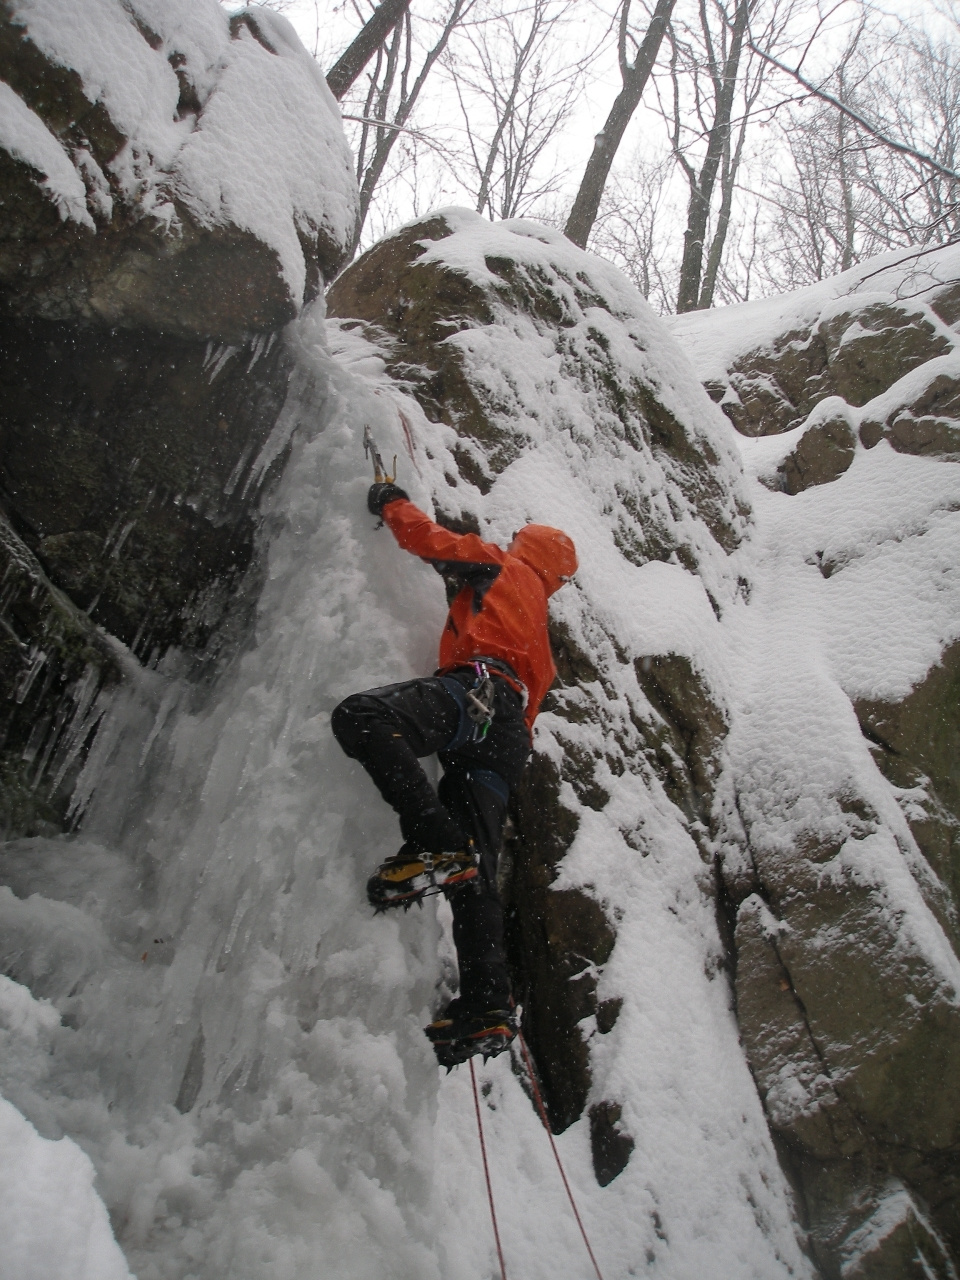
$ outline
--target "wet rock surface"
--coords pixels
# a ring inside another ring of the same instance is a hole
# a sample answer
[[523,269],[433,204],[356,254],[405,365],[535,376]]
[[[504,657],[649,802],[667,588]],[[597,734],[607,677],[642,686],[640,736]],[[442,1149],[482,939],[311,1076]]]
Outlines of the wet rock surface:
[[8,517],[53,582],[97,623],[146,660],[176,643],[201,649],[222,619],[229,597],[251,561],[260,486],[277,471],[276,459],[261,455],[285,402],[290,365],[280,334],[265,336],[237,349],[130,330],[108,332],[40,321],[1,322],[0,486]]
[[0,514],[0,686],[4,694],[0,716],[0,841],[23,833],[54,832],[67,823],[70,795],[84,752],[104,710],[104,698],[122,677],[122,661],[107,639],[71,601],[49,581],[37,559]]
[[[0,321],[3,355],[0,359],[0,500],[7,524],[29,561],[39,597],[61,601],[88,644],[109,655],[103,636],[117,637],[130,652],[130,663],[155,664],[172,645],[214,659],[224,626],[243,627],[236,609],[240,587],[251,588],[260,495],[280,472],[289,435],[280,420],[287,393],[291,362],[280,334],[264,335],[238,348],[131,330],[107,331],[39,320]],[[34,743],[41,729],[25,736],[21,723],[31,716],[37,725],[76,720],[68,693],[79,678],[75,665],[55,657],[63,642],[50,646],[48,613],[24,610],[22,588],[8,580],[0,608],[24,653],[49,653],[50,669],[32,685],[31,701],[9,723],[2,758],[18,778],[36,755],[35,785],[45,778],[60,798],[54,807],[63,821],[67,778]],[[4,690],[16,706],[21,677],[15,664],[4,672]],[[33,834],[37,825],[23,812],[9,834]],[[116,673],[110,656],[105,671]]]
[[[128,648],[127,671],[155,664],[172,645],[213,661],[225,632],[242,633],[241,585],[250,599],[260,496],[282,467],[292,423],[282,417],[292,365],[280,329],[338,268],[352,240],[357,194],[338,114],[321,73],[284,20],[265,10],[228,16],[208,0],[185,12],[107,2],[97,10],[95,34],[78,9],[55,0],[0,3],[0,199],[0,499],[8,563],[0,603],[6,712],[0,762],[6,780],[4,821],[7,836],[54,829],[67,821],[67,796],[92,733],[94,710],[119,677],[114,638]],[[309,149],[310,166],[298,164],[299,146]]]

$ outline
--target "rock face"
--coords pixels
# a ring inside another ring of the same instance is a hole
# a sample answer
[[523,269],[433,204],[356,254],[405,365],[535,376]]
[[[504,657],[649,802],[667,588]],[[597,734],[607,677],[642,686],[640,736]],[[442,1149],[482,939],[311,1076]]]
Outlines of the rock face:
[[0,9],[0,168],[4,215],[0,239],[0,283],[7,312],[55,320],[158,329],[175,334],[240,340],[248,333],[275,329],[293,318],[339,267],[352,241],[357,213],[356,188],[337,108],[318,67],[283,18],[255,7],[230,20],[214,0],[166,5],[99,0],[81,10],[60,0],[5,0]]
[[249,10],[230,19],[214,0],[166,5],[98,0],[84,7],[53,0],[5,0],[0,6],[0,490],[6,572],[0,605],[8,711],[0,735],[0,767],[11,785],[2,819],[4,835],[28,834],[65,823],[72,784],[105,690],[118,679],[117,638],[141,662],[154,665],[171,645],[207,654],[252,563],[262,487],[277,475],[294,420],[283,412],[293,363],[279,330],[337,269],[353,238],[358,198],[337,108],[319,70],[286,22],[268,10]]
[[[336,280],[327,297],[330,316],[367,321],[389,337],[388,366],[395,377],[407,379],[428,416],[456,427],[464,442],[456,457],[461,476],[483,492],[526,443],[517,427],[510,392],[482,383],[458,336],[503,323],[507,314],[553,337],[555,351],[566,371],[583,384],[583,394],[596,398],[622,444],[655,457],[680,500],[695,507],[711,538],[730,551],[742,537],[746,507],[728,479],[713,440],[681,420],[677,407],[659,395],[661,388],[654,368],[630,369],[604,328],[603,320],[622,321],[630,332],[626,298],[600,296],[593,282],[579,277],[552,279],[541,263],[525,263],[497,254],[497,243],[461,263],[446,263],[440,251],[431,255],[428,245],[449,238],[463,215],[459,212],[426,218],[376,246]],[[623,493],[626,512],[620,548],[637,563],[677,556],[687,564],[698,561],[698,544],[669,513],[642,505],[642,496]],[[574,338],[582,338],[588,363],[584,371],[577,370]],[[649,530],[646,543],[636,527]]]
[[796,494],[814,486],[824,484],[836,479],[848,469],[853,460],[856,449],[856,435],[842,413],[824,423],[809,427],[802,436],[797,446],[780,465],[780,475],[784,492]]
[[[725,557],[743,538],[748,512],[733,458],[706,396],[686,399],[676,391],[689,376],[637,295],[613,272],[540,225],[518,222],[498,227],[456,209],[420,221],[377,246],[340,276],[328,294],[328,315],[340,318],[343,335],[359,332],[379,350],[391,375],[412,391],[429,419],[453,427],[456,474],[447,474],[448,495],[437,495],[438,519],[474,526],[497,479],[526,457],[536,466],[538,440],[547,429],[568,443],[570,469],[590,477],[614,520],[616,549],[633,566],[659,562],[673,572],[699,571],[714,602],[730,593]],[[554,616],[552,639],[560,680],[543,706],[536,755],[512,802],[513,831],[504,850],[504,892],[516,986],[554,1127],[563,1130],[589,1108],[595,1169],[604,1186],[625,1168],[635,1143],[619,1099],[603,1096],[593,1071],[591,1038],[612,1036],[624,1001],[599,989],[618,937],[615,905],[561,875],[584,827],[606,812],[619,785],[663,787],[695,839],[705,843],[725,716],[703,673],[680,653],[625,646],[617,628],[598,619],[595,600],[580,599],[566,617]],[[629,822],[619,836],[636,858],[647,845],[642,833]]]
[[[743,718],[728,745],[730,768],[723,780],[723,881],[734,937],[737,1011],[745,1048],[784,1160],[799,1189],[815,1259],[826,1277],[954,1275],[960,1246],[960,1023],[956,985],[960,811],[956,615],[949,605],[908,672],[893,673],[914,640],[908,619],[917,598],[887,590],[889,644],[882,658],[868,654],[875,622],[852,615],[840,652],[826,647],[846,710],[827,713],[824,675],[808,668],[804,697],[821,715],[797,724],[797,708],[784,712],[791,675],[769,672],[769,686],[755,699],[769,722],[763,764]],[[751,437],[788,435],[779,451],[771,438],[754,466],[777,503],[811,502],[809,543],[798,507],[780,512],[781,531],[807,547],[806,563],[854,600],[862,589],[863,557],[875,557],[888,581],[898,554],[911,555],[916,593],[940,554],[932,545],[922,561],[919,541],[951,519],[959,494],[952,467],[960,455],[960,353],[955,332],[954,262],[946,255],[929,263],[925,280],[911,259],[863,269],[778,303],[780,328],[753,339],[749,307],[724,348],[725,369],[703,369],[713,395],[740,431]],[[867,751],[892,790],[885,793],[852,758]],[[804,734],[818,738],[823,759],[798,766]],[[889,916],[891,874],[902,876],[901,918]],[[885,513],[891,494],[913,490],[916,505]],[[699,341],[696,321],[677,323],[678,333],[692,345]],[[848,737],[854,712],[864,740]]]
[[92,619],[145,659],[177,643],[200,649],[222,618],[225,599],[252,559],[256,497],[264,478],[262,451],[282,410],[290,362],[279,336],[267,335],[244,347],[203,346],[176,338],[122,330],[111,334],[38,320],[4,326],[0,436],[4,496],[12,522],[50,576]]
[[859,701],[854,705],[863,733],[874,746],[874,756],[881,771],[905,796],[904,811],[917,843],[943,883],[948,887],[953,904],[960,903],[960,684],[960,647],[955,643],[947,648],[923,681],[900,702]]
[[[281,334],[264,334],[238,347],[122,328],[112,331],[41,320],[0,320],[3,354],[0,358],[0,502],[18,550],[11,563],[30,564],[29,576],[40,596],[72,605],[70,630],[79,622],[87,653],[92,633],[117,637],[139,661],[153,666],[172,645],[214,656],[210,642],[227,622],[237,629],[236,592],[248,580],[254,556],[260,495],[278,473],[294,421],[284,412],[292,363]],[[24,612],[20,587],[4,591],[0,616],[18,642],[6,671],[5,689],[18,688],[37,653],[48,654],[53,665],[32,683],[32,700],[17,716],[39,723],[73,718],[59,702],[70,681],[52,657],[48,614],[62,624],[64,611]],[[33,759],[35,735],[9,724],[0,751],[6,767],[19,777],[23,750]],[[69,787],[41,751],[41,774],[57,793],[54,808],[62,820]],[[7,835],[33,833],[34,823],[7,825]]]
[[862,406],[882,393],[910,371],[952,349],[935,316],[922,306],[905,307],[885,298],[856,305],[836,303],[825,310],[811,327],[778,335],[772,345],[740,355],[729,368],[727,388],[720,387],[723,408],[741,433],[752,436],[787,431],[800,424],[818,402],[834,394],[853,406]]

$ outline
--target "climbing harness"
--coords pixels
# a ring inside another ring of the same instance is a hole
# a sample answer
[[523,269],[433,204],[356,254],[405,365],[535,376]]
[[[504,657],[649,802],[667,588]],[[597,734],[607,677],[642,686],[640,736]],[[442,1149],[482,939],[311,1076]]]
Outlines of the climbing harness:
[[[597,1280],[604,1280],[598,1265],[577,1206],[557,1148],[539,1086],[531,1056],[522,1032],[518,1029],[517,1038],[529,1079],[535,1103],[542,1123],[547,1133],[551,1148],[575,1219],[595,1273]],[[489,1204],[502,1280],[507,1280],[492,1189],[473,1058],[469,1062],[475,1109]]]
[[[457,732],[445,748],[446,752],[460,750],[465,744],[484,740],[495,717],[496,682],[494,676],[502,679],[520,694],[525,709],[527,701],[527,689],[507,664],[487,657],[475,657],[467,663],[459,664],[444,674],[437,672],[437,676],[457,702],[460,712],[460,717]],[[465,688],[461,674],[473,670],[472,685]],[[489,782],[488,771],[483,771],[484,776],[480,780],[499,792],[501,785]],[[479,776],[480,771],[473,771]]]

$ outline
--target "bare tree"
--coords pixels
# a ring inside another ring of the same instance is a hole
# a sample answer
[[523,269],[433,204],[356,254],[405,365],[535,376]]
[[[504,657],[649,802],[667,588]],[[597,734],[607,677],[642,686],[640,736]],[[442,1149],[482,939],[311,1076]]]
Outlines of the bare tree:
[[331,91],[338,100],[342,99],[396,26],[408,11],[411,0],[381,0],[361,30],[328,73],[326,78]]
[[[627,126],[638,107],[655,62],[676,0],[658,0],[642,42],[638,45],[630,30],[631,0],[621,0],[618,30],[618,56],[622,85],[601,131],[595,136],[594,145],[563,233],[580,248],[585,248],[595,221],[612,164]],[[637,49],[634,61],[629,60],[631,45]]]
[[660,313],[672,311],[675,297],[679,263],[668,232],[677,211],[671,191],[672,159],[668,156],[648,162],[638,155],[626,173],[613,173],[604,195],[591,239],[592,250],[617,264]]
[[955,41],[921,32],[877,34],[860,22],[832,73],[802,107],[788,112],[781,125],[789,167],[771,181],[764,195],[772,211],[766,266],[769,288],[795,287],[848,268],[867,257],[890,248],[942,243],[960,236],[960,180],[955,173],[960,142],[960,51]]
[[[688,183],[688,204],[677,296],[678,313],[711,306],[731,215],[734,187],[744,148],[747,126],[761,88],[762,75],[742,63],[748,24],[759,0],[736,0],[732,15],[728,15],[721,0],[698,0],[696,23],[671,23],[668,31],[670,108],[663,112],[669,121],[671,150]],[[720,204],[708,249],[707,242],[712,206],[719,185]],[[734,124],[734,106],[739,101],[739,121]],[[698,158],[698,145],[705,144]]]
[[538,164],[573,110],[579,95],[590,53],[569,57],[570,41],[562,39],[576,0],[533,0],[526,8],[503,11],[501,6],[486,11],[485,20],[474,22],[457,50],[448,52],[445,62],[460,104],[468,152],[459,167],[462,181],[474,198],[476,211],[507,219],[528,211],[533,204],[558,191],[566,172],[555,167],[536,180]]
[[402,134],[431,72],[446,48],[452,34],[463,22],[479,0],[445,0],[439,19],[418,21],[431,42],[424,48],[414,38],[414,20],[408,10],[376,54],[372,70],[368,72],[365,95],[359,105],[358,115],[363,122],[356,149],[358,182],[360,186],[360,215],[354,248],[355,252],[374,196],[395,146]]
[[792,77],[813,96],[831,104],[834,108],[853,121],[856,125],[883,145],[908,156],[922,165],[952,180],[960,180],[960,174],[956,169],[946,166],[935,157],[900,139],[851,105],[827,90],[824,85],[817,85],[801,74],[799,68],[791,68],[767,52],[757,50],[751,43],[750,47],[773,66]]

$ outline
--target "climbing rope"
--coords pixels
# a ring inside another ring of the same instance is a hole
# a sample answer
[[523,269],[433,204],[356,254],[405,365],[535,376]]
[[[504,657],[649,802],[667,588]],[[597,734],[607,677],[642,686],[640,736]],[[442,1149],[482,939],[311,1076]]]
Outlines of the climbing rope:
[[471,1056],[469,1063],[477,1123],[490,1211],[500,1268],[502,1280],[507,1280],[503,1254],[498,1227],[482,1122],[480,1105],[473,1058]]
[[[531,1057],[521,1030],[518,1032],[518,1038],[538,1111],[542,1122],[546,1130],[562,1181],[575,1218],[598,1280],[603,1278],[592,1249],[560,1158],[536,1077]],[[471,1058],[471,1071],[473,1066]]]

